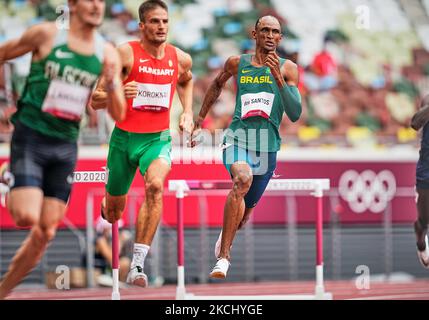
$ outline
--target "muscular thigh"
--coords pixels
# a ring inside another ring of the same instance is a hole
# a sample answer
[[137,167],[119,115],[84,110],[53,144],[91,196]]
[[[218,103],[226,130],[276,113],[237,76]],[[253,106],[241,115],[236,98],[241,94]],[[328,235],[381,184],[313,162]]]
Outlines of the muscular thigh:
[[111,138],[107,163],[108,173],[108,181],[106,186],[106,190],[111,197],[120,197],[127,194],[136,173],[138,163],[132,160],[131,156],[134,151],[132,147],[129,144],[129,133],[128,133],[115,127]]
[[169,135],[163,138],[162,137],[154,137],[152,141],[149,142],[141,153],[139,157],[139,165],[140,173],[144,176],[149,176],[153,173],[156,173],[156,169],[161,169],[160,174],[164,175],[163,180],[170,170],[171,166],[171,138]]
[[144,175],[145,182],[151,181],[154,179],[159,179],[163,182],[164,182],[171,169],[170,164],[168,161],[163,158],[159,158],[154,160],[153,160],[146,171],[145,176]]
[[43,201],[42,210],[39,225],[45,228],[56,228],[63,218],[65,214],[66,210],[66,203],[62,200],[55,198],[45,197]]
[[43,199],[47,197],[55,198],[65,203],[68,199],[71,188],[71,177],[76,162],[77,144],[43,135],[23,125],[18,122],[12,139],[11,148],[11,152],[10,167],[12,175],[11,184],[11,190],[8,205],[12,212],[16,212],[28,214],[34,217],[39,217],[42,211],[42,207]]

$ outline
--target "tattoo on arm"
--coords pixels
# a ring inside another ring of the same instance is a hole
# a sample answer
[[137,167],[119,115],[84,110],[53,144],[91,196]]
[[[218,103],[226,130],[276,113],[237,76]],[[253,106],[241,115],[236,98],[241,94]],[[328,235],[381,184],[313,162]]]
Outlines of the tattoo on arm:
[[216,101],[219,97],[221,93],[225,82],[221,80],[222,78],[222,74],[221,74],[214,80],[206,94],[203,102],[202,107],[199,113],[199,117],[200,117],[204,119],[211,108]]

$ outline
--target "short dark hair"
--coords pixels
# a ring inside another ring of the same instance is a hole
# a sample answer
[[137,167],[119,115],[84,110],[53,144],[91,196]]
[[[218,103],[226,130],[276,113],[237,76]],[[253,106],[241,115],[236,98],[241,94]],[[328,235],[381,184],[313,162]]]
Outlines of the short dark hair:
[[279,19],[274,16],[270,15],[266,15],[264,16],[263,16],[259,18],[258,19],[255,24],[255,32],[257,29],[261,19],[265,17],[270,17],[275,18],[279,23],[281,28],[281,23]]
[[145,15],[147,12],[157,8],[158,7],[162,8],[163,9],[168,12],[168,7],[166,3],[161,0],[149,0],[142,3],[139,8],[139,18],[141,22],[144,22],[145,16]]

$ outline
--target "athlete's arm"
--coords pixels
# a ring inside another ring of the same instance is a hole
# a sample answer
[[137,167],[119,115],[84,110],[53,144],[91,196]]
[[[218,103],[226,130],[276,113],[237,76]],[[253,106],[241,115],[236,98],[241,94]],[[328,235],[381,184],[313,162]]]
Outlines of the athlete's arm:
[[122,64],[117,50],[110,44],[106,44],[102,77],[102,80],[106,94],[106,103],[107,109],[112,118],[116,121],[122,121],[125,117],[126,103],[121,77]]
[[181,115],[179,125],[180,129],[190,134],[193,129],[193,112],[192,107],[193,95],[193,91],[192,64],[192,59],[190,55],[177,48],[178,61],[179,65],[179,76],[177,84],[177,92],[183,107],[183,114]]
[[197,120],[196,125],[200,126],[203,121],[211,108],[221,94],[223,88],[228,80],[233,76],[237,75],[240,60],[240,56],[231,56],[226,62],[223,69],[219,73],[212,83],[207,92],[204,98],[202,106]]
[[301,97],[297,87],[299,80],[299,72],[296,64],[289,60],[287,60],[280,68],[280,58],[275,52],[271,52],[267,57],[265,63],[271,70],[272,75],[275,79],[280,91],[280,95],[285,112],[291,121],[295,122],[299,119],[302,112]]
[[[133,59],[131,47],[127,44],[118,47],[117,52],[119,54],[120,66],[121,64],[120,73],[120,81],[121,85],[119,85],[122,89],[125,94],[125,98],[128,99],[129,93],[127,87],[124,88],[122,85],[122,81],[127,78],[130,72],[132,65],[132,61],[130,64],[130,59]],[[106,108],[108,105],[108,88],[105,77],[100,77],[99,81],[95,90],[92,95],[90,104],[93,109],[97,110]],[[112,86],[115,86],[114,82]]]
[[225,63],[224,67],[219,73],[213,81],[205,95],[202,106],[195,124],[192,134],[191,147],[195,147],[197,144],[194,139],[198,136],[201,128],[202,123],[213,105],[219,97],[227,81],[233,76],[237,76],[240,59],[240,56],[231,56]]
[[419,130],[426,125],[429,121],[429,95],[428,95],[423,99],[420,110],[414,115],[411,121],[411,126],[414,130],[418,131]]
[[20,38],[11,40],[6,42],[0,46],[0,64],[3,64],[7,61],[18,57],[31,52],[37,52],[41,44],[45,43],[51,33],[48,28],[48,24],[44,23],[30,27]]

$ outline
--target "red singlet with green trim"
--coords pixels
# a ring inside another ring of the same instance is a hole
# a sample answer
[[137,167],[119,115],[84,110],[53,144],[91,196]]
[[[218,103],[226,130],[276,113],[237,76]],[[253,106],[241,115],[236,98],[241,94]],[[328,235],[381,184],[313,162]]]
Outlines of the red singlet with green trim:
[[154,133],[169,130],[170,112],[178,78],[178,60],[176,50],[174,46],[167,44],[165,48],[165,56],[161,59],[156,59],[150,56],[141,46],[140,41],[133,41],[129,43],[133,51],[134,63],[130,75],[124,82],[124,84],[134,81],[138,84],[138,93],[136,98],[127,100],[127,113],[124,121],[116,123],[116,126],[124,131],[136,133]]

